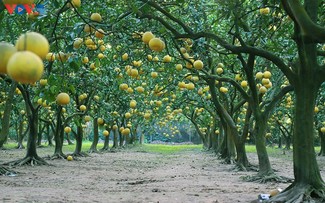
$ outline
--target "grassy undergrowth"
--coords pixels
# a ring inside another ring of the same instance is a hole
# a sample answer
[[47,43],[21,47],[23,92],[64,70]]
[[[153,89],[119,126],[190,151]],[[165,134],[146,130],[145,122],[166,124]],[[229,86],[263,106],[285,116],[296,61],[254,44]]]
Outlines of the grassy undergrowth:
[[[127,147],[126,149],[131,150],[152,153],[171,154],[180,152],[185,151],[198,151],[203,150],[203,146],[201,145],[192,145],[188,144],[180,145],[156,144],[145,144],[141,145],[137,144],[137,145]],[[268,154],[271,156],[274,155],[278,155],[282,153],[284,149],[280,149],[276,147],[267,147]],[[67,153],[71,153],[73,152],[75,148],[75,144],[72,145],[64,144],[63,148],[63,152]],[[92,143],[89,141],[84,141],[82,147],[82,151],[87,152],[89,149]],[[18,144],[14,142],[9,142],[3,146],[7,149],[15,149],[17,145]],[[256,149],[254,145],[246,145],[246,152],[249,153],[256,153]],[[49,147],[45,145],[44,144],[45,151],[49,153],[55,152],[54,151],[54,147]],[[103,143],[98,143],[97,148],[97,149],[101,149],[103,147]],[[316,154],[320,151],[320,147],[315,147]],[[26,146],[26,143],[24,143],[24,146]]]
[[175,145],[157,144],[145,144],[143,145],[138,145],[134,148],[138,151],[150,153],[151,153],[172,154],[184,151],[198,151],[202,150],[202,145]]

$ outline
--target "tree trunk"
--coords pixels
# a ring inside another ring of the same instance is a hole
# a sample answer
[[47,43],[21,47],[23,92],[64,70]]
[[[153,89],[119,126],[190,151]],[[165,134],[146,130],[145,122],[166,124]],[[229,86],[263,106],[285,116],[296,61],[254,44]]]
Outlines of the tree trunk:
[[140,138],[138,139],[140,139],[139,142],[140,144],[144,144],[145,140],[145,136],[144,133],[141,132]]
[[113,129],[113,144],[112,148],[117,148],[118,146],[118,130],[117,129]]
[[[310,41],[310,36],[306,36],[304,30],[299,23],[295,23],[295,31],[294,35],[297,45],[299,57],[297,63],[293,64],[293,70],[294,74],[291,78],[290,83],[294,85],[295,99],[294,126],[293,133],[293,150],[294,182],[282,193],[274,198],[276,201],[289,202],[306,202],[305,199],[309,202],[325,202],[325,184],[321,177],[318,165],[316,160],[316,156],[314,146],[314,109],[318,92],[321,85],[324,81],[324,72],[320,71],[325,67],[318,64],[317,43],[314,41]],[[304,1],[304,6],[311,20],[315,23],[317,22],[317,16],[320,3],[319,1]],[[283,5],[287,12],[292,12],[290,6],[287,1],[282,1]],[[307,16],[299,16],[305,19]],[[299,13],[299,15],[304,15],[304,13]]]
[[82,155],[81,151],[82,149],[82,145],[83,133],[83,129],[81,125],[78,125],[77,128],[77,133],[75,134],[76,144],[75,150],[73,154],[77,156],[78,156]]
[[321,156],[325,156],[325,133],[322,133],[319,128],[318,131],[321,143],[321,147],[320,151],[318,155]]
[[[40,147],[42,143],[43,133],[46,126],[44,125],[39,124],[38,126],[38,130],[39,128],[37,139],[38,137],[37,142],[37,146],[39,146]],[[38,123],[40,123],[39,120]]]
[[[102,151],[109,150],[109,137],[111,136],[107,135],[109,136],[105,136],[104,145],[102,149],[101,148]],[[106,129],[110,132],[112,130],[110,129]]]
[[314,147],[314,123],[314,109],[317,93],[317,89],[313,83],[313,81],[309,81],[310,85],[306,84],[305,78],[303,79],[298,87],[295,87],[296,99],[296,103],[294,122],[293,154],[294,162],[294,168],[295,184],[303,183],[304,184],[308,184],[314,186],[315,188],[319,188],[325,186],[321,178],[316,158]]
[[17,83],[15,82],[14,81],[11,85],[6,102],[4,111],[4,115],[2,119],[2,127],[0,133],[0,148],[4,147],[3,146],[3,145],[7,139],[9,133],[10,121],[10,116],[12,108],[13,99],[16,87],[17,87]]
[[[18,144],[17,149],[25,149],[24,145],[23,144],[23,140],[26,133],[25,133],[23,132],[24,130],[24,124],[22,118],[19,123],[18,132],[18,136],[17,141],[18,139]],[[28,129],[26,129],[26,132],[27,132]]]
[[62,106],[59,105],[57,109],[57,120],[55,132],[54,136],[55,144],[55,151],[53,156],[57,156],[61,158],[66,158],[65,154],[63,152],[63,141],[64,131],[62,123],[62,118],[61,114],[62,110]]
[[29,135],[27,145],[27,152],[26,157],[38,157],[36,149],[36,144],[37,128],[38,128],[36,120],[38,120],[38,113],[36,110],[32,110],[31,113],[31,115],[28,115],[29,131]]
[[122,135],[121,132],[117,132],[119,136],[119,145],[121,148],[124,144],[125,136]]
[[137,126],[139,125],[135,125],[133,129],[132,127],[132,132],[130,142],[130,144],[134,144],[136,142],[137,138]]
[[254,131],[255,131],[256,140],[255,141],[259,164],[259,171],[258,176],[262,176],[260,177],[266,176],[274,172],[271,167],[271,166],[266,148],[266,143],[265,145],[266,140],[265,138],[267,127],[267,119],[262,115],[255,115],[255,127]]
[[46,125],[47,138],[48,142],[48,146],[54,146],[52,141],[53,137],[52,131],[51,133],[50,130],[50,125],[48,122]]
[[[234,135],[232,130],[228,124],[227,126],[227,155],[226,162],[229,163],[234,163],[235,161],[236,154],[236,150],[235,145],[236,147],[234,140],[234,136],[236,135]],[[237,128],[236,131],[237,133]]]
[[94,152],[98,152],[97,150],[97,146],[99,139],[98,124],[97,119],[99,118],[97,118],[93,120],[93,129],[94,135],[92,144],[89,150],[90,153]]
[[252,111],[250,107],[250,105],[246,112],[245,118],[242,135],[236,139],[238,139],[237,143],[236,141],[236,145],[237,157],[236,162],[237,168],[238,166],[240,170],[247,170],[247,169],[250,165],[250,164],[247,157],[246,148],[245,146],[246,140],[248,136],[250,124],[250,120],[252,115]]

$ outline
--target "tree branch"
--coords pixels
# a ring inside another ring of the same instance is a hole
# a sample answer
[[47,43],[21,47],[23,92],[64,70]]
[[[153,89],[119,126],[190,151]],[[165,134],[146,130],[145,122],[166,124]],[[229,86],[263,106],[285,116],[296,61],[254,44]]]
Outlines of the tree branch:
[[301,31],[301,34],[308,39],[312,39],[312,41],[315,41],[320,43],[324,43],[325,41],[325,28],[318,25],[313,21],[299,0],[282,0],[282,3],[286,11],[299,27]]

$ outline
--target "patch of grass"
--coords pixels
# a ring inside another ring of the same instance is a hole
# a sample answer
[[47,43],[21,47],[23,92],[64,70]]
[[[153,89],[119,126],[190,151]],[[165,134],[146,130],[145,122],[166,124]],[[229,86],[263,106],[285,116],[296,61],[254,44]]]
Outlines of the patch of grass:
[[[267,147],[267,152],[270,154],[275,154],[279,153],[279,151],[283,150],[275,147]],[[246,145],[246,152],[249,153],[256,153],[256,149],[255,145]]]
[[[64,144],[63,148],[63,152],[73,152],[75,149],[76,145],[75,141],[73,145],[69,145],[65,143]],[[82,151],[84,152],[88,152],[89,148],[90,149],[92,142],[90,141],[83,141],[82,146]],[[98,150],[102,148],[104,144],[105,143],[98,143],[97,148]]]
[[144,145],[139,145],[136,148],[137,151],[141,151],[151,153],[172,154],[184,151],[198,151],[202,150],[202,145],[174,145],[156,144],[142,144]]
[[[64,143],[63,148],[63,152],[66,153],[72,153],[75,149],[76,146],[75,141],[73,145],[69,145],[66,143]],[[82,146],[82,150],[83,152],[87,152],[89,150],[92,143],[91,141],[83,141]],[[7,149],[16,149],[17,145],[17,143],[13,142],[9,142],[3,145]],[[54,153],[54,147],[49,147],[47,144],[41,144],[46,148],[48,148],[48,150],[44,150],[50,152],[52,148]],[[97,149],[101,149],[103,147],[104,143],[98,143],[97,148]],[[23,143],[25,147],[27,146],[27,142],[25,142]]]
[[5,149],[15,149],[17,147],[17,143],[13,142],[7,142],[9,143],[5,143],[4,146]]

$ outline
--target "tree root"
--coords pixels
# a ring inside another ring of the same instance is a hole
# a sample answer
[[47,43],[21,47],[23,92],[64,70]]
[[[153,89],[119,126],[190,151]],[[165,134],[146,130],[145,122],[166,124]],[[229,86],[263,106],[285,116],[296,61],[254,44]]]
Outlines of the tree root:
[[109,148],[109,147],[103,147],[103,148],[99,150],[102,152],[111,150]]
[[9,170],[9,169],[3,166],[0,166],[0,175],[10,176],[18,174],[17,173],[17,172]]
[[300,202],[307,203],[316,203],[325,202],[325,190],[323,189],[317,189],[310,185],[300,184],[291,184],[293,185],[289,186],[286,190],[279,194],[273,197],[269,200],[266,202],[271,203],[283,203],[281,202],[290,203],[302,203]]
[[272,172],[264,174],[259,174],[252,176],[244,176],[240,178],[243,180],[249,182],[253,182],[260,183],[264,184],[269,182],[284,183],[288,183],[294,181],[291,179],[283,176],[279,176]]
[[89,155],[88,154],[84,152],[81,152],[77,153],[75,152],[71,155],[74,157],[88,157]]
[[235,164],[236,162],[234,158],[226,157],[228,158],[223,158],[223,161],[220,163],[225,164]]
[[16,161],[12,161],[4,164],[4,165],[15,166],[32,165],[30,166],[41,165],[51,165],[49,164],[43,159],[38,156],[27,156],[24,158]]
[[238,164],[238,163],[234,166],[235,167],[230,170],[238,172],[241,171],[246,171],[244,172],[249,171],[253,171],[257,172],[258,171],[258,167],[255,166],[251,164],[249,164],[246,166],[242,164]]
[[62,159],[66,159],[67,157],[68,156],[62,153],[56,153],[51,156],[44,157],[46,158],[44,159],[49,160]]
[[89,149],[88,153],[101,153],[96,149]]
[[16,148],[17,149],[25,149],[25,146],[22,144],[18,144]]

